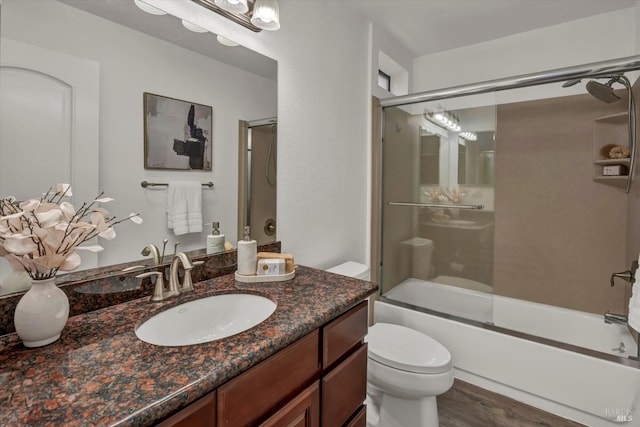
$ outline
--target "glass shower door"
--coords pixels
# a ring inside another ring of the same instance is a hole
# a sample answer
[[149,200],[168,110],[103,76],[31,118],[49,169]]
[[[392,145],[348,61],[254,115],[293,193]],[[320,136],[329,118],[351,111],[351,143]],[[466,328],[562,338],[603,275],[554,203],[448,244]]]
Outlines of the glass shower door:
[[[382,246],[381,291],[384,296],[415,306],[469,319],[485,322],[492,321],[493,259],[494,221],[493,196],[495,137],[495,106],[485,105],[446,111],[440,106],[438,111],[421,106],[385,107],[382,160]],[[439,113],[453,118],[458,125],[449,127],[439,123],[435,117]]]

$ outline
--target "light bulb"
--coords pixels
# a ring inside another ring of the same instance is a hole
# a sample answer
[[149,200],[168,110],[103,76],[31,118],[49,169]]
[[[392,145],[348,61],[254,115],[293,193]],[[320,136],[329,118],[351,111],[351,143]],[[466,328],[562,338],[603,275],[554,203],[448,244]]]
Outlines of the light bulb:
[[182,25],[187,29],[194,32],[200,33],[204,33],[208,31],[208,30],[193,23],[185,20],[182,20]]
[[270,31],[274,31],[280,29],[279,16],[279,8],[277,0],[256,0],[251,21],[252,24],[262,29]]
[[217,36],[217,41],[221,44],[226,46],[233,47],[239,46],[239,43],[233,41],[222,36],[218,35]]
[[232,13],[242,14],[248,12],[249,8],[248,7],[247,0],[215,0],[214,4],[225,10]]
[[164,15],[168,13],[150,4],[146,1],[142,0],[134,0],[134,2],[138,8],[139,8],[145,12],[150,14],[157,15]]

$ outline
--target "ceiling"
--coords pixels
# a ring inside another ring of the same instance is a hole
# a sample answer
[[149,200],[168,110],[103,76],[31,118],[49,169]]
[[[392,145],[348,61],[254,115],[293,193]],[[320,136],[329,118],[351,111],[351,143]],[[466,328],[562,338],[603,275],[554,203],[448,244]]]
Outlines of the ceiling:
[[[640,0],[333,0],[343,3],[384,29],[403,45],[416,57],[469,45],[502,37],[630,7],[636,5]],[[203,36],[184,29],[177,19],[169,16],[153,16],[140,11],[131,0],[59,0],[64,3],[182,46],[194,51],[274,80],[278,65],[274,61],[243,48],[230,49],[212,41],[213,35]],[[280,8],[287,7],[284,0]]]
[[532,30],[634,6],[638,0],[341,0],[376,24],[383,28],[410,51],[415,57],[474,44]]

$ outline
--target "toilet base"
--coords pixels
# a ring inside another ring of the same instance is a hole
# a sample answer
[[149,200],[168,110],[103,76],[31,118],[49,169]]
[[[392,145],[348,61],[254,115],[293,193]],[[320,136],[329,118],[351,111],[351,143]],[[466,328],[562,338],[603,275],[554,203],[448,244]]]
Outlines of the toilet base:
[[386,394],[384,394],[377,390],[369,388],[366,401],[367,407],[367,427],[438,427],[439,423],[437,407],[437,401],[435,396],[426,397],[421,399],[413,399],[399,398]]

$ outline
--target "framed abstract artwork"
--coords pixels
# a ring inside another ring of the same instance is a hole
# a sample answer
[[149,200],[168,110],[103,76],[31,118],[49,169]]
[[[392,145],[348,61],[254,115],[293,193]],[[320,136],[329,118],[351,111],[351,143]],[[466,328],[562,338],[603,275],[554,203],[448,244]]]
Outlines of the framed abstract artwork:
[[144,169],[195,170],[212,171],[212,107],[191,102],[144,92]]

